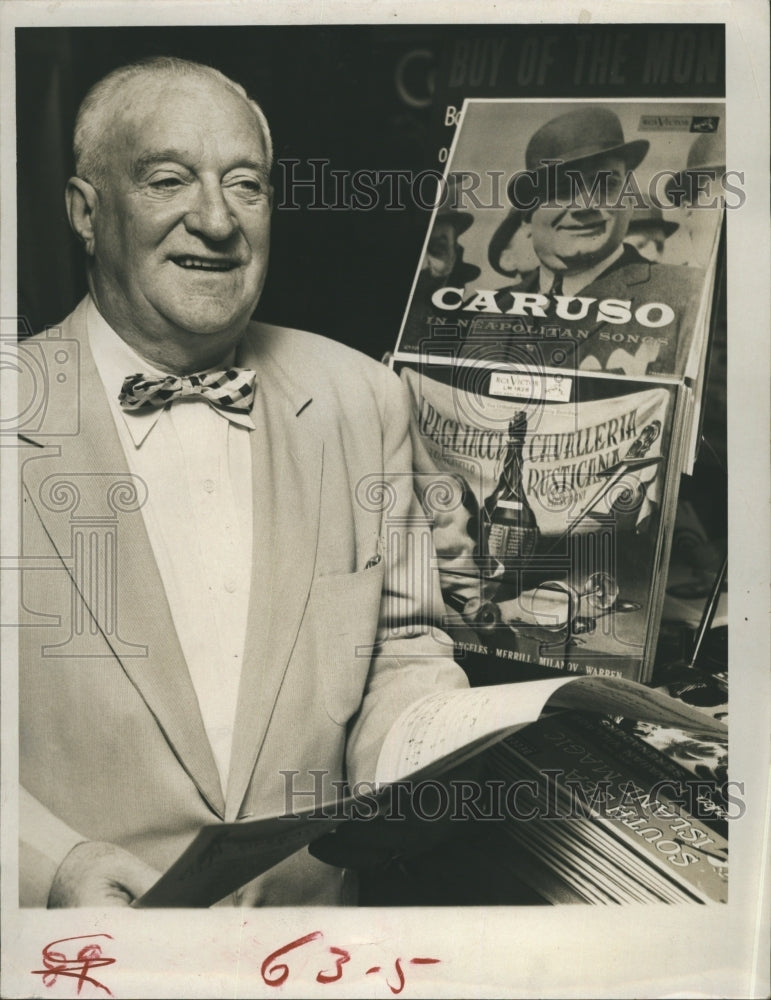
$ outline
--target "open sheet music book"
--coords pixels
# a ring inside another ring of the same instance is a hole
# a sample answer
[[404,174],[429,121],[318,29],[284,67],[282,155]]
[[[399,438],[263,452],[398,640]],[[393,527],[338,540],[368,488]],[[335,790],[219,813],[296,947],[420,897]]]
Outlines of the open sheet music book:
[[[545,711],[570,708],[674,725],[693,732],[726,737],[726,724],[661,693],[625,679],[591,676],[573,676],[470,689],[437,692],[420,699],[403,712],[386,736],[379,756],[373,792],[377,797],[393,782],[433,779],[515,732],[538,720]],[[312,809],[237,823],[205,825],[184,853],[136,905],[144,907],[208,907],[356,814],[357,798],[351,796]]]

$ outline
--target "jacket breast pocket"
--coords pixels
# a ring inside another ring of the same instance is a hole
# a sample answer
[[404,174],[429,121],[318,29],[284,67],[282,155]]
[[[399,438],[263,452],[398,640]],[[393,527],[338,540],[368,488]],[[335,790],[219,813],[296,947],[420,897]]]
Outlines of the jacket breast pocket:
[[311,594],[311,608],[316,636],[316,647],[318,676],[325,708],[330,718],[343,727],[360,706],[368,675],[377,631],[383,582],[383,561],[374,566],[351,574],[337,574],[319,578],[314,582]]

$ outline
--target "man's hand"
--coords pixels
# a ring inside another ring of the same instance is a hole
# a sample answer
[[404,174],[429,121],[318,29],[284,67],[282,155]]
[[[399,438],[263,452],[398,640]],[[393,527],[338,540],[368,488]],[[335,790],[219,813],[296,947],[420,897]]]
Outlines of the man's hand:
[[67,855],[58,868],[49,895],[48,908],[60,908],[90,906],[128,906],[147,891],[160,878],[160,873],[130,853],[110,843],[94,841],[86,841],[75,846]]

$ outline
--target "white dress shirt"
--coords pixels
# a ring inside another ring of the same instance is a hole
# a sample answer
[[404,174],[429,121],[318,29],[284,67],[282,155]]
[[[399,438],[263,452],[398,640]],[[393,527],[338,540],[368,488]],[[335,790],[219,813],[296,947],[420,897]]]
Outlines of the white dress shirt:
[[[125,412],[117,402],[124,378],[134,374],[167,375],[143,359],[115,333],[90,300],[87,317],[89,341],[130,471],[147,485],[147,499],[142,508],[145,524],[225,793],[245,639],[252,566],[252,491],[250,435],[255,431],[250,414],[225,414],[200,398],[182,399],[164,409]],[[217,370],[233,362],[231,357]]]

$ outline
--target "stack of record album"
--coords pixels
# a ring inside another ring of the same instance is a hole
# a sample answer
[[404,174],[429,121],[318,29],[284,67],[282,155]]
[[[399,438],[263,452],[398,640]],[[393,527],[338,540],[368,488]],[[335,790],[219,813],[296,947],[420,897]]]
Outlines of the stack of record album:
[[496,825],[493,835],[502,863],[550,902],[580,902],[600,904],[662,902],[727,902],[728,868],[727,813],[718,789],[710,796],[705,782],[688,781],[688,773],[608,720],[571,713],[548,717],[504,740],[486,753],[491,774],[504,785],[505,821]]

